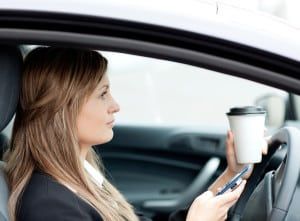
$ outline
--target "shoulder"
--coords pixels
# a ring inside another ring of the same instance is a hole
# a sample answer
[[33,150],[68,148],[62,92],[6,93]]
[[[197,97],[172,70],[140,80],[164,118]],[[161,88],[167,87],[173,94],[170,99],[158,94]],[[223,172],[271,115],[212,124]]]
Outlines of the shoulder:
[[97,216],[97,220],[101,221],[101,218],[91,206],[86,203],[78,197],[74,193],[64,186],[57,182],[52,178],[48,175],[43,173],[38,172],[34,172],[20,199],[17,213],[18,215],[18,221],[25,221],[29,220],[31,221],[42,220],[47,221],[54,220],[58,221],[62,220],[67,221],[71,221],[84,220],[91,221],[95,220],[95,216]]

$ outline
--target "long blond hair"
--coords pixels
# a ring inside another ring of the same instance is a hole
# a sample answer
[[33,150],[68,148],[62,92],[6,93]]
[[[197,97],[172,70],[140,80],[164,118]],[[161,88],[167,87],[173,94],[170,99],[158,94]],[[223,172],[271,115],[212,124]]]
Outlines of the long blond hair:
[[[74,190],[78,196],[94,207],[105,221],[122,221],[127,220],[134,221],[138,220],[131,206],[116,188],[105,178],[102,189],[98,187],[85,173],[80,157],[80,151],[77,136],[76,120],[81,107],[85,100],[98,85],[107,69],[107,60],[97,52],[88,50],[52,47],[40,47],[29,53],[26,58],[22,78],[20,100],[16,113],[11,142],[11,147],[5,155],[6,169],[11,193],[9,199],[8,205],[10,220],[15,221],[17,217],[18,203],[27,184],[31,177],[34,170],[38,169],[51,176],[62,184],[66,184]],[[96,168],[102,168],[102,164],[92,147],[85,158]]]

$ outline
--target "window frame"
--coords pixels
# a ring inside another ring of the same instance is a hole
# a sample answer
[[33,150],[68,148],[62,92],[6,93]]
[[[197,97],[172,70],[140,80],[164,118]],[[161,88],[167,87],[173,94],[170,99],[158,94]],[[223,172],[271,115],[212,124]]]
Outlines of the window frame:
[[91,48],[97,50],[106,50],[162,59],[188,64],[251,80],[291,92],[300,94],[300,75],[300,62],[262,50],[225,40],[215,38],[197,33],[159,26],[129,21],[124,21],[113,19],[80,15],[56,13],[32,11],[24,11],[0,10],[3,15],[0,19],[2,25],[0,28],[0,37],[1,41],[9,44],[20,44],[63,45],[63,46]]

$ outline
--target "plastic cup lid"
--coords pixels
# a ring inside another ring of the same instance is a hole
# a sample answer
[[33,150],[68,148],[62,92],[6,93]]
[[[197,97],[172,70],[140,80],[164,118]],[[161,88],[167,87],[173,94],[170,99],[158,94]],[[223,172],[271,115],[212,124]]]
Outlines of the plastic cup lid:
[[231,110],[227,113],[226,114],[230,116],[234,115],[238,115],[255,114],[265,114],[266,112],[267,111],[263,108],[259,106],[245,106],[243,107],[234,107],[229,109]]

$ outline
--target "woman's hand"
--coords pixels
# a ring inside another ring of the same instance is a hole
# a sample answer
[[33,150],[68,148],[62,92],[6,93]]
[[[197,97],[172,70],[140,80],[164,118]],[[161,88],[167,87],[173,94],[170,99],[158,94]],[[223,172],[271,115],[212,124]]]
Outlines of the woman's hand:
[[[227,165],[226,172],[228,175],[233,177],[236,174],[241,171],[244,165],[245,164],[241,164],[237,163],[237,162],[234,149],[234,144],[233,133],[230,131],[229,130],[227,134],[226,147],[226,151]],[[264,139],[265,143],[264,141],[262,149],[262,154],[266,155],[268,150],[268,144],[267,139]],[[247,179],[248,179],[252,173],[253,169],[253,166],[250,171],[242,178]]]
[[240,196],[245,186],[246,181],[244,180],[235,190],[227,192],[221,195],[215,196],[212,191],[207,191],[202,194],[195,199],[189,209],[187,216],[186,221],[222,221],[227,219],[227,214],[230,207],[234,205]]

